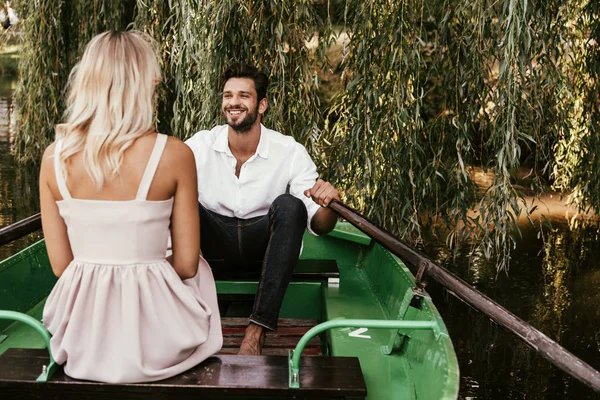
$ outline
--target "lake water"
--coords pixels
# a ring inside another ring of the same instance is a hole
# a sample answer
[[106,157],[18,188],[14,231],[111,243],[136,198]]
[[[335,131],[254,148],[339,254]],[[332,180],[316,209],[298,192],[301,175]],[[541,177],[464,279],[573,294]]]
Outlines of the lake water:
[[[10,139],[14,132],[15,113],[12,97],[17,82],[14,77],[0,76],[0,226],[4,227],[39,212],[39,199],[37,179],[38,173],[37,167],[16,165],[10,150]],[[3,259],[30,244],[41,237],[41,233],[36,233],[4,246],[0,247],[0,257]]]
[[[433,240],[427,242],[423,251],[431,257],[479,290],[551,338],[596,369],[600,369],[600,289],[600,243],[598,233],[593,229],[569,230],[567,226],[554,224],[554,229],[544,232],[544,240],[538,236],[538,230],[531,228],[523,228],[523,239],[512,253],[513,258],[508,276],[504,273],[497,274],[495,266],[480,255],[469,255],[470,248],[466,245],[454,254],[450,253],[443,244]],[[600,399],[593,391],[556,368],[516,338],[434,284],[427,287],[444,319],[455,347],[460,365],[461,399]]]
[[[442,239],[426,238],[422,251],[490,297],[561,344],[570,351],[594,367],[600,370],[600,242],[598,233],[593,229],[570,231],[565,224],[555,224],[553,229],[545,229],[543,241],[536,229],[524,227],[522,240],[513,252],[509,276],[503,273],[497,274],[495,267],[480,254],[470,255],[469,243],[452,254],[446,247]],[[460,398],[465,400],[478,399],[592,399],[600,398],[589,389],[554,367],[512,336],[431,282],[428,289],[446,322],[459,359],[461,378]],[[39,211],[36,167],[16,166],[10,152],[10,138],[13,133],[14,109],[11,97],[15,87],[15,81],[5,79],[0,85],[0,226],[9,225]],[[0,258],[5,258],[39,238],[41,234],[37,233],[0,248]]]

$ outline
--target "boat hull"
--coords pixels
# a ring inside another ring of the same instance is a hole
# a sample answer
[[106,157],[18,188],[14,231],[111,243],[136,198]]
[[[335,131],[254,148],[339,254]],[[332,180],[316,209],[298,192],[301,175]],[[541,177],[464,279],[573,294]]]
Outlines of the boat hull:
[[[313,319],[319,321],[344,320],[370,320],[414,322],[415,326],[422,322],[431,322],[432,329],[379,329],[360,327],[342,327],[331,330],[321,336],[323,353],[335,356],[355,356],[359,358],[368,391],[368,399],[457,399],[459,378],[457,359],[445,326],[434,304],[426,293],[414,290],[414,277],[401,261],[379,245],[347,223],[339,223],[330,235],[317,237],[305,235],[301,258],[306,264],[314,260],[334,260],[339,270],[339,277],[307,280],[297,279],[290,284],[281,311],[281,318]],[[0,263],[0,309],[24,312],[40,319],[44,301],[56,281],[51,271],[44,243],[41,241]],[[34,332],[19,324],[0,321],[0,354],[12,347],[40,348],[44,346],[43,340]],[[250,280],[218,280],[217,285],[218,295],[252,295],[256,292],[257,282]],[[238,307],[228,308],[224,317],[245,317],[247,311],[242,304]]]

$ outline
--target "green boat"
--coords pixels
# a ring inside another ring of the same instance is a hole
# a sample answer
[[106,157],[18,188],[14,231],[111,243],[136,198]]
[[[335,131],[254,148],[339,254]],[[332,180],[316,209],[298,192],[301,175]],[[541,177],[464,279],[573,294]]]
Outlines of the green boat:
[[[51,271],[43,239],[0,263],[0,311],[0,347],[0,393],[12,393],[23,398],[85,398],[93,398],[94,393],[119,393],[118,398],[284,398],[351,398],[384,399],[456,399],[458,395],[459,373],[456,355],[442,318],[426,292],[415,286],[415,278],[401,260],[348,223],[340,222],[330,234],[320,237],[305,235],[302,255],[282,306],[279,332],[267,335],[263,356],[232,356],[241,337],[257,283],[247,279],[222,279],[216,276],[224,335],[224,347],[221,353],[182,375],[194,377],[193,382],[180,376],[156,383],[116,386],[71,380],[53,365],[47,349],[48,334],[39,323],[45,300],[56,280]],[[213,358],[220,380],[206,378]],[[261,377],[262,383],[252,383]]]

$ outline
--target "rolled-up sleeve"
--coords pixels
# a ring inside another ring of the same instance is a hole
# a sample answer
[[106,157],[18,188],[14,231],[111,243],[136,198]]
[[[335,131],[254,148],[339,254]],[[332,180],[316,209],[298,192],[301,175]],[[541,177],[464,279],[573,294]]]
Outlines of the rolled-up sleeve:
[[318,177],[316,167],[305,148],[301,144],[297,144],[290,165],[290,194],[298,198],[305,204],[307,211],[307,228],[310,233],[316,236],[318,235],[311,229],[311,222],[313,217],[320,207],[311,198],[304,195],[304,191],[313,187]]

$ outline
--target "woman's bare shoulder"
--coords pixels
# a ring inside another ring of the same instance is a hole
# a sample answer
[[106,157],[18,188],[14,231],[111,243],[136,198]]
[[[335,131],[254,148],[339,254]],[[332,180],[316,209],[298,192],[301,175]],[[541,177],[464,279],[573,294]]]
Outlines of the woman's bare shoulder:
[[56,145],[56,142],[52,142],[48,147],[47,146],[43,154],[42,158],[42,162],[46,162],[48,159],[52,159],[52,157],[54,154],[55,149]]
[[56,143],[57,142],[54,142],[48,146],[45,150],[42,157],[41,161],[41,165],[40,167],[42,171],[48,171],[53,170],[54,166],[54,154]]
[[164,157],[169,164],[174,166],[176,165],[182,168],[188,168],[191,166],[195,167],[195,162],[194,155],[191,149],[184,142],[177,138],[169,136],[167,142],[164,153]]

